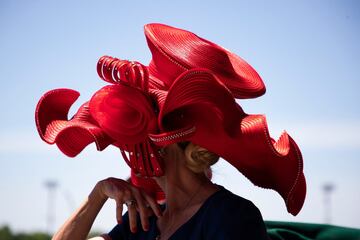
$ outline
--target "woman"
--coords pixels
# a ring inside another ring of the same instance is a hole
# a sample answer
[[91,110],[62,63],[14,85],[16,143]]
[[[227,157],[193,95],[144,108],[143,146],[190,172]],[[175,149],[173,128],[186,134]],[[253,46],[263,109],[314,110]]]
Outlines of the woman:
[[[236,102],[234,98],[255,98],[265,93],[265,86],[256,71],[242,59],[229,51],[190,32],[160,24],[145,25],[145,34],[153,57],[149,66],[105,56],[99,59],[97,71],[102,79],[113,84],[104,87],[94,94],[90,101],[83,104],[73,118],[67,120],[67,112],[79,94],[71,89],[59,89],[48,92],[40,99],[36,112],[36,121],[39,133],[43,140],[51,144],[56,143],[60,150],[70,157],[74,157],[91,142],[95,142],[99,151],[111,144],[120,149],[124,159],[132,170],[132,184],[119,179],[110,178],[99,182],[83,205],[63,226],[53,239],[85,239],[95,218],[107,198],[116,199],[118,224],[109,234],[102,237],[108,239],[266,239],[265,227],[260,213],[252,203],[233,194],[209,180],[209,168],[220,156],[229,162],[257,186],[273,189],[283,196],[289,213],[296,215],[303,205],[306,189],[305,179],[302,170],[302,159],[300,151],[295,142],[285,133],[276,141],[270,139],[264,115],[247,115]],[[154,199],[163,200],[159,186],[166,196],[166,204],[160,208]],[[128,214],[121,217],[124,202],[128,207]],[[153,183],[152,177],[158,184]]]
[[[183,151],[177,143],[166,147],[164,159],[165,176],[155,179],[164,190],[167,197],[166,206],[164,212],[160,209],[155,200],[145,193],[140,191],[123,180],[110,178],[98,183],[83,206],[73,215],[55,235],[53,239],[85,239],[96,216],[107,198],[113,198],[117,204],[117,213],[119,225],[114,228],[110,233],[94,239],[167,239],[213,239],[267,239],[265,227],[259,211],[251,202],[234,195],[223,188],[212,183],[206,175],[204,168],[218,160],[217,156],[208,152],[204,149],[190,143]],[[124,203],[128,203],[129,213],[122,219],[122,207]],[[137,220],[137,210],[140,214]]]

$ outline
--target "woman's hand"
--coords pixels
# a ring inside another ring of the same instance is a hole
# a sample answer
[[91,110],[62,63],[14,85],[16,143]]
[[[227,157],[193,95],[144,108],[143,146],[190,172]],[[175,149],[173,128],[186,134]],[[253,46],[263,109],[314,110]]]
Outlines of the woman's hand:
[[[142,226],[145,231],[149,229],[149,223],[148,218],[151,214],[155,213],[158,217],[161,216],[161,211],[155,200],[145,193],[124,180],[113,178],[108,178],[97,183],[96,185],[88,197],[83,203],[69,218],[55,234],[52,239],[55,240],[73,240],[71,239],[85,240],[97,215],[108,198],[115,199],[117,208],[116,213],[117,219],[120,224],[122,221],[122,214],[123,204],[128,202],[129,222],[131,232],[136,232],[137,220],[137,211],[139,212]],[[105,239],[105,237],[99,237],[95,239]]]
[[133,233],[137,231],[137,211],[140,214],[141,224],[144,231],[147,231],[149,228],[149,222],[148,217],[155,213],[158,218],[162,215],[161,210],[159,206],[154,199],[147,194],[143,191],[137,188],[126,181],[120,179],[114,178],[108,178],[97,183],[94,190],[102,199],[110,198],[116,200],[116,217],[118,223],[122,223],[122,216],[123,204],[126,204],[128,208],[129,221],[130,229]]

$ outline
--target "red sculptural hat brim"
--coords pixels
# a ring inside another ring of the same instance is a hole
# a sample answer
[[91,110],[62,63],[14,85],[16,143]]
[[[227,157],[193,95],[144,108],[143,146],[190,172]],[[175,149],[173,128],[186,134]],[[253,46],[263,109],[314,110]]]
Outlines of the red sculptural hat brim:
[[199,37],[193,33],[188,31],[172,27],[162,24],[147,24],[144,28],[146,38],[150,49],[152,53],[152,60],[149,65],[149,71],[152,78],[159,82],[163,82],[166,87],[170,87],[175,78],[185,71],[194,68],[206,68],[215,74],[230,90],[235,98],[253,98],[258,97],[264,94],[266,89],[262,80],[256,71],[244,60],[235,54],[209,41]]

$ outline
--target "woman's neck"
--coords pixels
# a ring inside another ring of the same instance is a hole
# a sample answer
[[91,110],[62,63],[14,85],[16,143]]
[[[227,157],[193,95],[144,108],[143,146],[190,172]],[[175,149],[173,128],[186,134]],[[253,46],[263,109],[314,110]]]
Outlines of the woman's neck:
[[172,145],[166,149],[165,164],[165,176],[156,179],[158,183],[164,192],[166,197],[166,212],[170,213],[184,210],[186,208],[192,205],[201,204],[213,193],[218,190],[218,187],[211,182],[204,174],[195,173],[186,166],[185,156],[183,151],[176,145]]
[[171,213],[175,213],[183,210],[193,205],[201,204],[213,193],[218,190],[218,187],[211,182],[204,174],[197,174],[193,172],[185,166],[179,165],[175,167],[169,168],[167,174],[162,177],[157,179],[158,183],[164,192],[166,197],[166,212]]

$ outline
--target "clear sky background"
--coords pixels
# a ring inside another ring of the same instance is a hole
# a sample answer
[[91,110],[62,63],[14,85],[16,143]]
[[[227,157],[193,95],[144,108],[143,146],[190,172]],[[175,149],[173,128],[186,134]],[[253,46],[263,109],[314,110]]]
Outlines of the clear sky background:
[[[238,101],[247,113],[264,113],[267,117],[271,135],[276,138],[285,128],[298,143],[303,154],[308,187],[308,193],[303,209],[297,217],[289,215],[281,198],[273,191],[256,188],[222,159],[214,169],[214,181],[225,186],[234,192],[253,201],[262,212],[264,219],[323,223],[325,216],[324,198],[322,186],[328,183],[335,184],[335,189],[331,197],[331,219],[333,224],[360,228],[360,156],[360,91],[360,5],[359,1],[196,1],[39,1],[19,1],[1,0],[0,5],[0,110],[0,225],[7,224],[18,231],[46,230],[47,193],[43,183],[47,180],[56,180],[59,184],[55,196],[54,213],[56,217],[52,230],[56,229],[83,200],[97,181],[110,176],[126,178],[129,172],[118,151],[111,147],[102,152],[97,152],[92,144],[75,159],[66,158],[55,146],[49,146],[40,140],[35,127],[34,112],[37,101],[48,90],[61,87],[74,88],[82,93],[72,112],[104,84],[97,75],[95,67],[100,56],[107,55],[148,63],[151,57],[143,33],[143,24],[158,22],[190,30],[207,39],[228,48],[248,61],[261,75],[267,87],[267,94],[255,100]],[[93,229],[109,231],[115,223],[115,207],[113,202],[108,202],[96,221]]]

